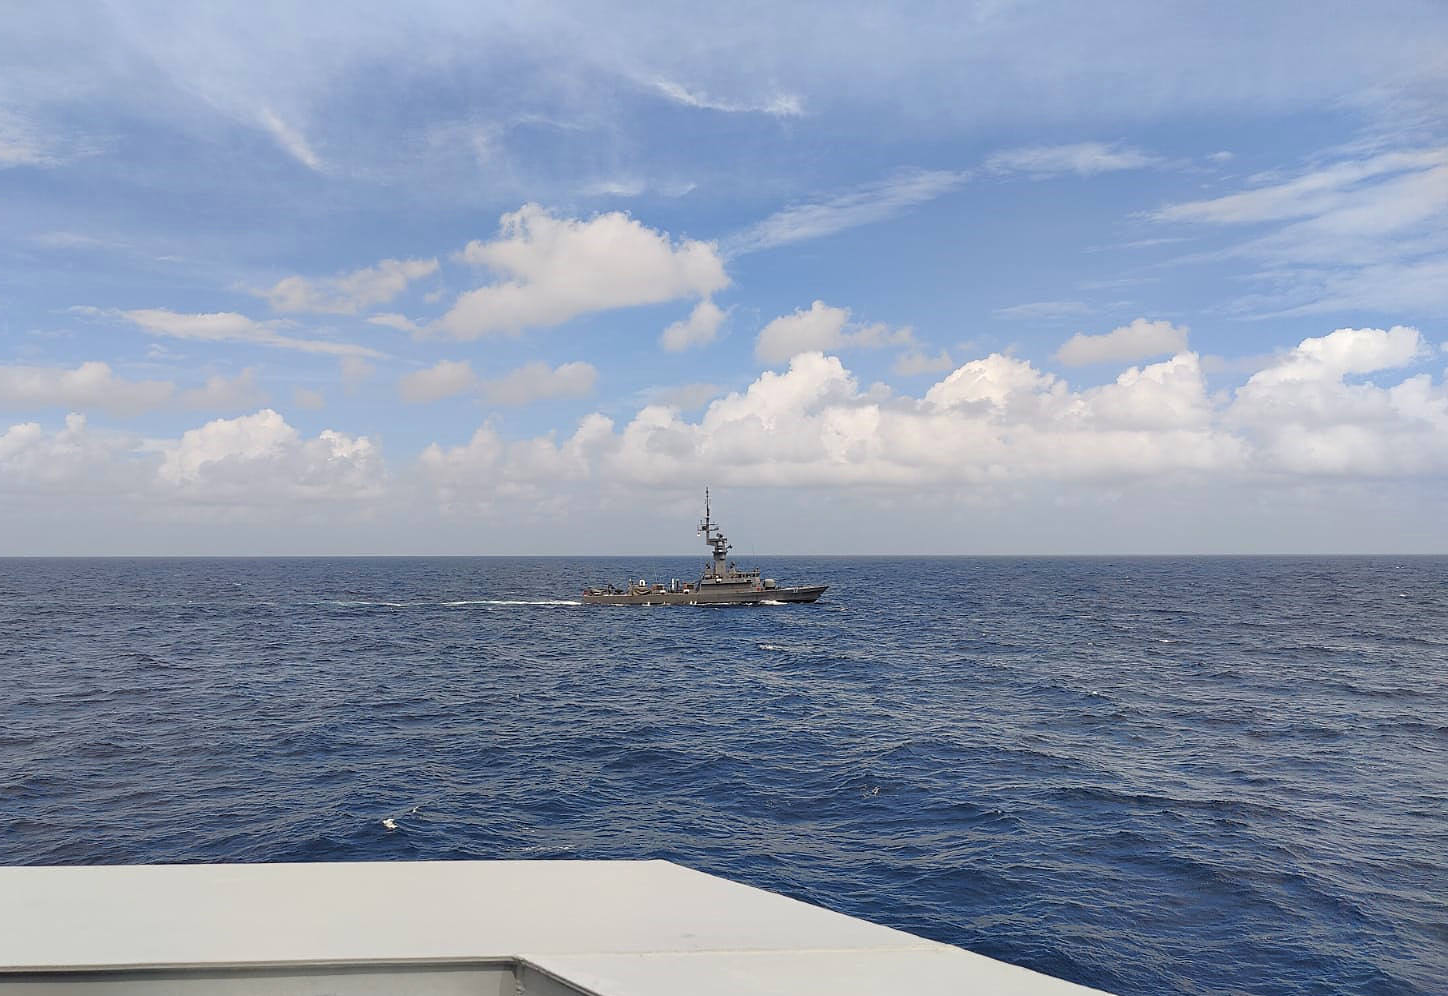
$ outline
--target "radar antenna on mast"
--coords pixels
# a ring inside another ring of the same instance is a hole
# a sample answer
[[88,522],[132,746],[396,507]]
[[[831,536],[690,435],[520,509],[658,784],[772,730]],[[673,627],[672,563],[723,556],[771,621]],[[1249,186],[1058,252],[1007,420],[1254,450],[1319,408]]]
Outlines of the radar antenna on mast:
[[712,549],[712,563],[706,575],[716,578],[726,577],[730,571],[726,563],[728,551],[732,548],[724,534],[712,520],[709,488],[706,488],[706,513],[703,521],[700,525],[700,530],[703,534],[706,542]]

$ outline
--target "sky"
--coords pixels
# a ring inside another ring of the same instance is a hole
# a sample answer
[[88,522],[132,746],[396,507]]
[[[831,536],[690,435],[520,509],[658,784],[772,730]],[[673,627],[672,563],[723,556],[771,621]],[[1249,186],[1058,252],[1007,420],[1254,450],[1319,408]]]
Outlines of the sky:
[[1448,536],[1448,6],[1436,0],[1301,4],[1018,0],[904,4],[272,3],[9,4],[0,20],[0,555],[704,554],[695,530],[706,485],[738,554],[1446,553]]

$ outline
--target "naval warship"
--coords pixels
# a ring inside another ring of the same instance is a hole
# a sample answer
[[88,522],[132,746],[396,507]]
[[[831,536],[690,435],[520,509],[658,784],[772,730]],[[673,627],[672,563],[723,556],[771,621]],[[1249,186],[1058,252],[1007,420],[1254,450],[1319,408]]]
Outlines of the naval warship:
[[629,582],[627,588],[621,589],[611,585],[587,588],[582,593],[582,601],[587,604],[704,605],[814,602],[826,591],[828,585],[780,587],[773,578],[761,578],[759,569],[740,570],[726,557],[732,546],[712,520],[709,493],[706,488],[706,511],[699,530],[712,550],[712,559],[696,583],[674,579],[667,585],[642,579]]

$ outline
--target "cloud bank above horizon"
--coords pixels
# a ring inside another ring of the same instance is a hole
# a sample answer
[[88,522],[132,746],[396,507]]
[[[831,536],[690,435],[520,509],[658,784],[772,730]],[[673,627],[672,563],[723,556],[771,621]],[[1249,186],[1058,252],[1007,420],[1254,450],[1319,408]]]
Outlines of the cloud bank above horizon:
[[656,507],[672,517],[708,484],[735,498],[739,531],[775,548],[922,552],[1448,550],[1448,333],[1448,12],[1427,2],[1395,0],[1390,10],[1340,15],[1132,3],[1107,20],[1076,4],[972,4],[873,14],[865,32],[846,8],[804,5],[747,20],[700,11],[681,22],[644,6],[602,17],[586,5],[424,5],[424,16],[350,17],[326,3],[287,16],[241,4],[179,11],[96,3],[88,16],[22,11],[0,49],[13,69],[0,84],[0,201],[7,210],[0,372],[0,511],[20,527],[7,552],[590,552],[658,547]]

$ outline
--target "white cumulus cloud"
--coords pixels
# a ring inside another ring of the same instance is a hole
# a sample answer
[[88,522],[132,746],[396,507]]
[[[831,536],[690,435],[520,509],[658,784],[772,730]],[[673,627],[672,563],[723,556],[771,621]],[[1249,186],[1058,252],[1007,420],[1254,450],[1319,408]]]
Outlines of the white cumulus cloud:
[[810,307],[774,319],[762,329],[756,341],[755,354],[757,359],[766,364],[781,363],[802,352],[838,350],[848,348],[874,348],[913,344],[913,334],[909,328],[893,329],[883,324],[858,325],[850,323],[851,311],[847,308],[829,306],[817,299]]
[[1186,349],[1189,330],[1186,326],[1176,326],[1164,320],[1154,321],[1138,317],[1127,325],[1118,327],[1107,333],[1098,335],[1077,333],[1059,348],[1054,357],[1061,363],[1072,366],[1117,362],[1127,362],[1177,353]]
[[448,361],[444,360],[429,368],[404,375],[399,382],[399,393],[403,400],[412,403],[432,402],[466,392],[477,385],[477,378],[467,361]]
[[209,377],[198,387],[178,391],[174,382],[167,380],[128,380],[116,375],[107,363],[90,360],[74,368],[13,365],[0,365],[0,407],[16,409],[63,408],[78,411],[101,411],[116,416],[129,416],[171,407],[199,410],[221,410],[253,407],[264,402],[265,395],[257,383],[255,369],[248,367],[233,377],[218,374]]
[[588,479],[594,472],[594,464],[602,451],[616,449],[612,420],[595,413],[583,418],[572,436],[560,443],[550,435],[508,443],[489,425],[479,426],[467,443],[451,448],[432,443],[419,456],[416,467],[422,482],[435,493],[443,507],[452,511],[487,512],[499,501],[523,499],[531,508],[546,500],[558,482]]
[[113,502],[124,500],[143,490],[154,467],[135,455],[137,441],[126,435],[96,431],[90,427],[84,414],[72,413],[66,416],[62,427],[51,431],[34,421],[12,425],[0,434],[0,495],[43,497],[48,501],[67,502],[81,496],[101,497]]
[[1355,379],[1409,366],[1431,355],[1431,349],[1415,328],[1396,327],[1389,329],[1341,329],[1323,337],[1304,339],[1295,349],[1254,375],[1237,391],[1227,416],[1230,423],[1249,431],[1257,441],[1261,464],[1281,474],[1310,475],[1394,476],[1448,471],[1448,389],[1424,373],[1385,385]]
[[710,382],[693,382],[672,386],[654,388],[642,393],[648,403],[666,405],[688,411],[696,410],[704,407],[707,403],[720,395],[723,389],[717,384]]
[[264,404],[266,400],[266,394],[256,382],[256,368],[248,367],[232,378],[220,374],[208,377],[202,386],[181,392],[177,399],[178,404],[186,408],[209,411],[254,408]]
[[11,426],[0,433],[0,496],[31,497],[60,494],[65,502],[80,498],[104,499],[108,515],[126,505],[146,513],[166,515],[184,509],[189,517],[268,511],[273,515],[292,515],[300,501],[311,507],[359,506],[383,498],[389,481],[379,450],[367,437],[327,430],[306,438],[270,408],[239,417],[213,420],[173,438],[147,439],[92,427],[82,414],[68,414],[62,428],[50,429],[32,421]]
[[1337,379],[1350,374],[1366,374],[1409,365],[1430,355],[1430,349],[1416,328],[1396,326],[1389,329],[1339,329],[1326,336],[1302,340],[1289,354],[1269,368],[1254,375],[1247,386],[1298,381]]
[[284,504],[294,500],[348,502],[378,496],[385,475],[379,450],[366,436],[355,437],[327,429],[312,438],[305,438],[276,411],[267,409],[232,419],[215,419],[164,446],[156,481],[194,500],[251,505]]
[[1024,398],[1036,401],[1041,397],[1059,396],[1065,389],[1065,384],[1053,375],[1037,370],[1028,362],[997,353],[984,358],[965,363],[927,391],[924,399],[927,405],[941,409],[968,408],[973,410],[1004,409],[1013,399]]
[[891,368],[894,372],[903,376],[914,376],[930,373],[939,373],[954,369],[956,364],[947,351],[942,349],[938,354],[932,356],[919,349],[914,349],[899,355]]
[[461,253],[463,260],[495,271],[503,280],[464,293],[434,326],[444,334],[463,340],[499,333],[517,333],[526,328],[555,326],[582,314],[689,298],[706,298],[730,283],[715,245],[690,239],[674,243],[667,234],[649,228],[621,212],[609,212],[586,220],[559,218],[537,204],[529,204],[501,218],[499,237],[491,242],[470,242]]
[[132,415],[162,407],[170,401],[175,389],[171,382],[155,380],[131,381],[118,377],[106,362],[90,361],[73,368],[14,365],[0,366],[0,406],[14,409],[59,407],[69,409],[97,409],[115,415]]
[[[174,438],[148,439],[96,429],[75,413],[58,429],[27,420],[0,431],[0,499],[12,507],[28,498],[49,507],[95,498],[112,511],[130,507],[161,515],[278,521],[307,508],[316,517],[351,508],[357,515],[396,514],[430,495],[445,509],[468,515],[496,513],[516,522],[519,511],[566,508],[567,501],[600,488],[678,487],[680,481],[705,480],[722,465],[751,487],[857,489],[860,495],[904,494],[1008,501],[1020,494],[1171,494],[1190,504],[1208,494],[1255,502],[1271,487],[1339,489],[1392,479],[1423,482],[1448,474],[1448,390],[1440,374],[1416,371],[1443,355],[1414,328],[1346,329],[1302,340],[1292,351],[1277,356],[1234,391],[1208,392],[1200,358],[1186,349],[1163,361],[1127,367],[1111,382],[1081,389],[1025,360],[997,353],[962,364],[916,397],[862,386],[838,358],[816,351],[796,354],[784,371],[765,370],[746,389],[721,395],[703,384],[691,404],[715,394],[702,411],[686,413],[680,403],[647,403],[618,423],[597,412],[582,419],[574,431],[509,440],[494,425],[483,425],[461,446],[428,445],[400,479],[388,472],[373,441],[333,430],[306,436],[271,409],[208,422]],[[538,364],[490,385],[515,400],[581,389],[593,372]]]
[[756,487],[992,487],[1067,481],[1119,489],[1140,482],[1182,481],[1184,487],[1251,486],[1329,478],[1430,475],[1448,469],[1448,390],[1422,373],[1379,386],[1353,379],[1401,368],[1422,358],[1425,344],[1414,329],[1349,329],[1306,340],[1231,394],[1210,394],[1198,354],[1184,350],[1160,362],[1126,368],[1110,383],[1081,390],[1024,360],[996,353],[961,365],[917,398],[863,389],[838,358],[814,351],[795,355],[784,372],[764,371],[746,390],[718,397],[693,419],[673,405],[647,404],[622,426],[595,414],[563,443],[548,436],[510,443],[486,426],[466,446],[428,450],[427,481],[454,500],[497,500],[521,483],[584,479],[623,486],[673,486],[724,465]]
[[[714,401],[697,422],[686,421],[671,409],[646,407],[618,434],[614,443],[595,441],[600,467],[633,482],[661,484],[706,474],[711,466],[728,465],[751,483],[779,486],[920,486],[1053,479],[1123,480],[1147,475],[1238,468],[1246,459],[1245,443],[1213,426],[1203,414],[1208,404],[1194,356],[1172,361],[1174,368],[1130,371],[1108,392],[1071,392],[1065,383],[1025,362],[998,354],[964,365],[918,400],[879,396],[861,389],[837,358],[818,353],[797,354],[784,373],[765,372],[747,391]],[[1176,405],[1153,414],[1163,394],[1178,396]]]
[[552,368],[542,361],[527,364],[496,379],[485,382],[483,388],[485,397],[494,404],[507,405],[525,405],[539,400],[581,398],[591,393],[597,380],[597,371],[591,364],[584,362],[570,362]]
[[725,312],[707,297],[698,303],[687,318],[669,325],[660,336],[660,343],[668,351],[676,352],[707,344],[714,340],[725,317]]
[[297,387],[293,393],[293,403],[296,407],[306,410],[320,410],[325,407],[326,402],[324,394],[319,390]]
[[355,388],[372,377],[376,370],[376,366],[360,356],[352,355],[341,356],[339,363],[339,371],[343,384],[350,390]]

